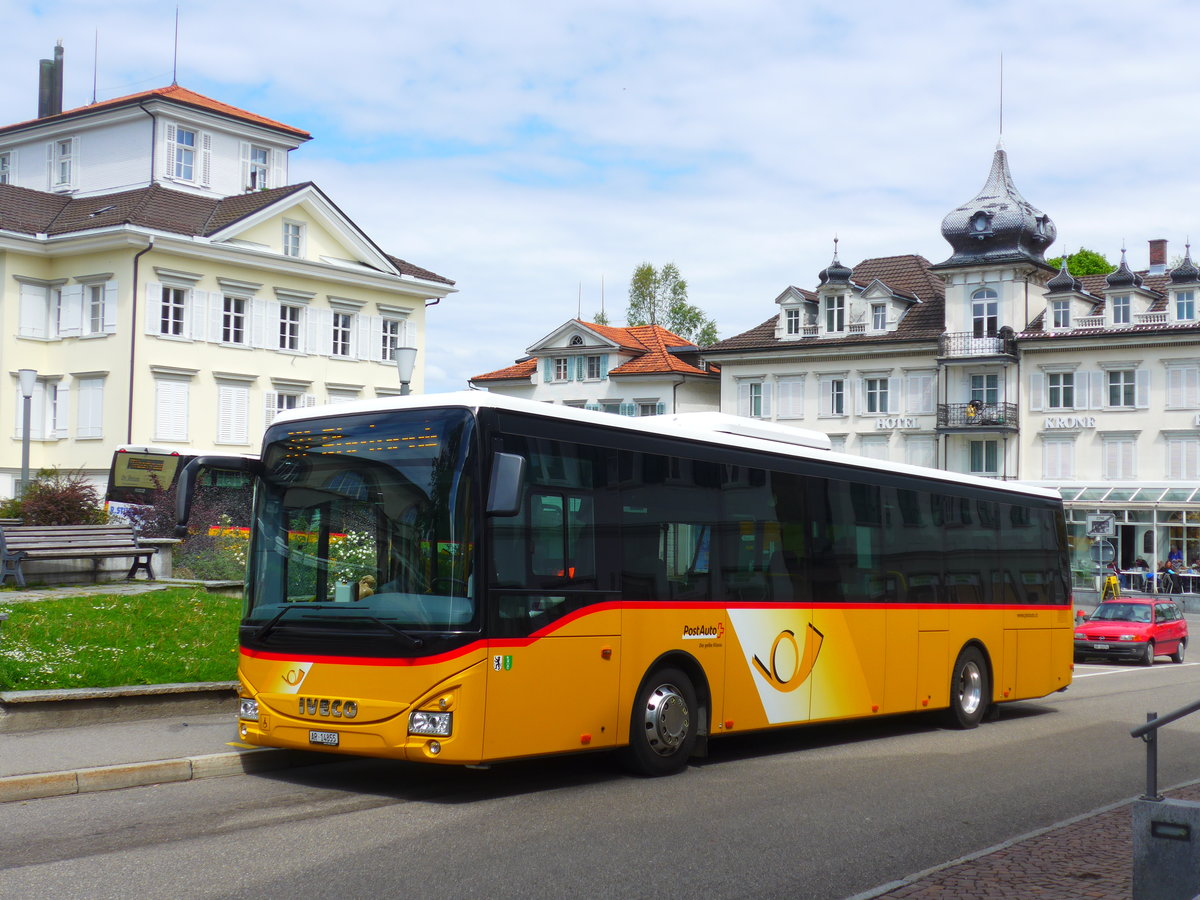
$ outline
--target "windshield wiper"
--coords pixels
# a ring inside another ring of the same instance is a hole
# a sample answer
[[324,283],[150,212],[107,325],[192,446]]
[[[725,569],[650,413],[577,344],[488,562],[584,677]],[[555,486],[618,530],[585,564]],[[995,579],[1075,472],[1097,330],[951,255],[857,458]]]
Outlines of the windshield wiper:
[[362,618],[379,625],[389,631],[404,638],[415,648],[420,648],[424,646],[424,640],[392,624],[382,620],[375,616],[367,614],[363,614],[360,616],[355,616],[351,618]]
[[253,638],[257,641],[261,641],[271,632],[286,614],[294,609],[336,609],[340,607],[331,604],[302,603],[304,604],[288,604],[267,622],[258,628]]

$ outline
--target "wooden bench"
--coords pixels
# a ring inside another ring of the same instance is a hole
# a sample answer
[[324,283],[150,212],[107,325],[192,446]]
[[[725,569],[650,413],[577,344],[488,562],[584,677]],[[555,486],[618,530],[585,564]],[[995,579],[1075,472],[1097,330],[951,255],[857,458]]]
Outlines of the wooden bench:
[[113,558],[128,558],[134,560],[125,578],[132,579],[139,570],[144,570],[149,580],[155,580],[151,564],[155,548],[141,547],[130,525],[116,525],[42,526],[8,525],[0,526],[0,585],[11,576],[18,587],[24,587],[26,583],[21,567],[24,561],[59,560],[92,560],[94,582],[98,580],[102,561]]

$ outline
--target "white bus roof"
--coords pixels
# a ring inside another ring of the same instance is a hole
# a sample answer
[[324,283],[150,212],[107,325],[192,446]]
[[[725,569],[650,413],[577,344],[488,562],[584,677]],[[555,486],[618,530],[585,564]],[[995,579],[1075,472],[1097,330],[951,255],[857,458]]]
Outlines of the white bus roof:
[[388,397],[282,411],[274,417],[273,425],[284,424],[351,414],[384,414],[398,411],[439,407],[463,407],[474,410],[488,408],[517,412],[544,418],[592,424],[612,429],[676,438],[725,447],[741,448],[800,458],[834,462],[849,467],[911,475],[923,478],[996,490],[1005,490],[1054,499],[1060,499],[1058,490],[1015,481],[1005,481],[832,451],[829,437],[820,432],[714,412],[686,413],[639,417],[623,416],[506,396],[485,391],[461,391],[446,393]]

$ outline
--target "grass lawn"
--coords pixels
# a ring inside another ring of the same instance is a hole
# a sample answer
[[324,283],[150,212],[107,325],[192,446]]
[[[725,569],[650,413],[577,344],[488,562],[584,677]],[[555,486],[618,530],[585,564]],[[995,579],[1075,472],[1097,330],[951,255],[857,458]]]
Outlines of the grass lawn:
[[187,682],[229,681],[236,677],[237,626],[243,604],[240,598],[207,593],[199,588],[183,587],[132,595],[106,594],[6,604],[0,592],[0,612],[10,616],[0,627],[0,691],[100,687]]

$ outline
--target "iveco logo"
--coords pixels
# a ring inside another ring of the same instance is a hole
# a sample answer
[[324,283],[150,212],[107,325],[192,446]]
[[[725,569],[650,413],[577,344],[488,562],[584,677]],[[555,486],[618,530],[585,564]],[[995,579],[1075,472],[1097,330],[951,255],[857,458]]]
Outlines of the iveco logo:
[[356,701],[350,700],[331,699],[310,697],[298,697],[298,714],[303,715],[352,719],[357,715],[358,705]]

